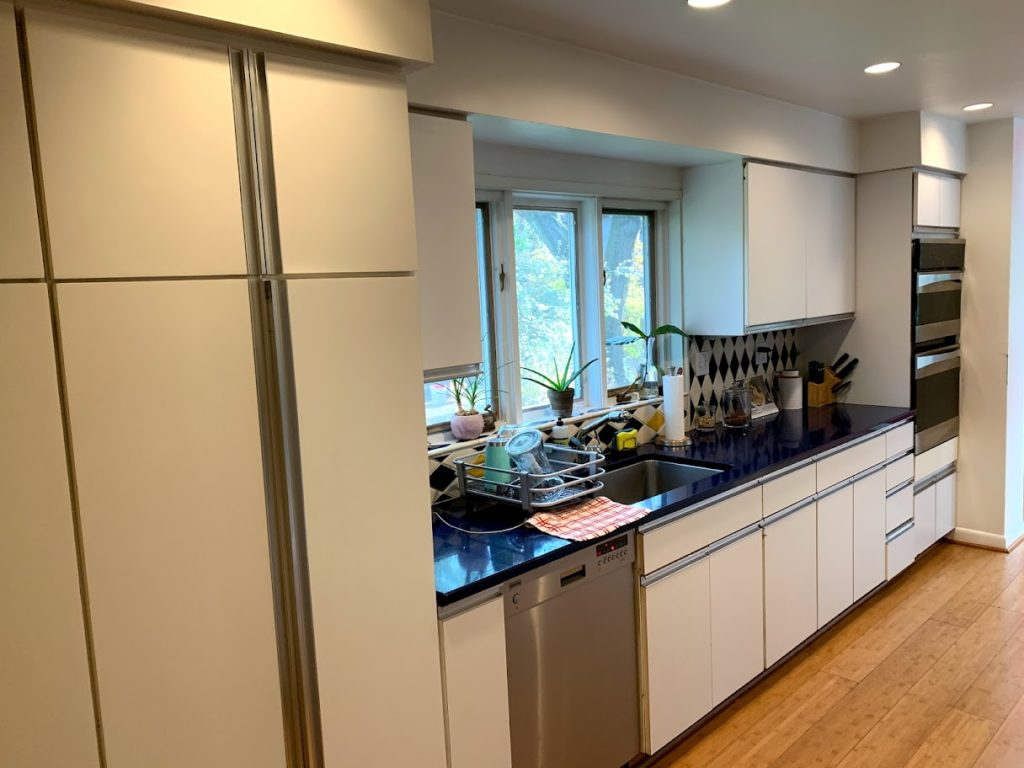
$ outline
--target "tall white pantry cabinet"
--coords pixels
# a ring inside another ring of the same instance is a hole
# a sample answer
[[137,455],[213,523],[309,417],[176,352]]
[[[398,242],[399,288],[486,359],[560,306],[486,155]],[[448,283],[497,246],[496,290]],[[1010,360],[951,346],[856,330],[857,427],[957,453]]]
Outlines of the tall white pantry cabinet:
[[[0,568],[5,621],[0,630],[0,752],[5,768],[177,766],[291,768],[300,752],[318,755],[326,768],[368,763],[443,766],[445,751],[427,493],[422,458],[417,269],[405,87],[396,68],[243,54],[265,70],[265,93],[240,92],[238,59],[225,45],[29,8],[23,13],[26,72],[22,71],[13,7],[0,1],[0,203],[0,353],[7,364],[0,371]],[[285,452],[267,416],[285,407],[280,391],[294,397],[294,465],[300,502],[282,513],[271,490]],[[381,396],[389,405],[370,432],[357,425],[362,371],[389,369]],[[299,728],[297,677],[314,688],[318,711]],[[247,123],[240,99],[259,100],[266,112],[265,135]],[[303,624],[281,605],[307,595],[311,623]],[[289,634],[307,634],[316,655],[299,658]],[[244,158],[250,151],[270,173],[254,182]],[[271,294],[281,299],[281,317],[266,311]],[[36,213],[37,184],[45,209],[45,228]],[[424,479],[420,484],[387,482],[396,476]],[[32,88],[26,115],[23,76]],[[264,228],[255,231],[256,196]],[[267,365],[268,350],[288,350]]]

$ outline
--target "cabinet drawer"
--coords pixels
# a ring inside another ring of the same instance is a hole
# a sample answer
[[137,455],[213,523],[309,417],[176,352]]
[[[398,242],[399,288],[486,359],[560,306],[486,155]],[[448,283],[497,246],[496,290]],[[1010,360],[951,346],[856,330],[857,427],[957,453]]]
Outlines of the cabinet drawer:
[[901,454],[912,450],[914,446],[914,424],[911,422],[890,431],[885,435],[886,451],[886,458],[893,458]]
[[916,556],[916,535],[912,524],[895,536],[886,542],[886,579],[890,580],[899,573],[906,569],[914,560]]
[[878,464],[883,463],[886,457],[886,436],[879,436],[842,451],[817,463],[817,490],[822,491],[857,474]]
[[762,486],[763,498],[763,516],[767,517],[813,495],[816,491],[816,471],[813,463],[766,483]]
[[760,520],[762,508],[760,487],[755,487],[645,534],[641,536],[641,554],[644,576],[652,572]]
[[899,492],[886,498],[886,531],[891,532],[914,517],[914,503],[913,488],[909,486]]
[[888,465],[885,470],[886,484],[886,490],[890,490],[904,482],[913,479],[914,475],[914,457],[911,453]]

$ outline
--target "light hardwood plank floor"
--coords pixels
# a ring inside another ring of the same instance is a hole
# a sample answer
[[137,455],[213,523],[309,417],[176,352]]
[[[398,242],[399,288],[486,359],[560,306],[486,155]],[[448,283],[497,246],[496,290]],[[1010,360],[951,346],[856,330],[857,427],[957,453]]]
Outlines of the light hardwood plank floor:
[[943,542],[848,616],[698,730],[661,761],[655,768],[1024,768],[1024,546],[1007,555]]

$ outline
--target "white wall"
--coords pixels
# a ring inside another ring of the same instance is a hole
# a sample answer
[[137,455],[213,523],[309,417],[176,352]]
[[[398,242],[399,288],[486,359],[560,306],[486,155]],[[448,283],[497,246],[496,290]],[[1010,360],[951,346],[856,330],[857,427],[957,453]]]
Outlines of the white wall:
[[733,153],[751,157],[851,172],[858,170],[858,129],[852,120],[619,59],[615,57],[446,14],[432,14],[435,64],[408,77],[410,104],[487,115]]
[[[1022,375],[1019,350],[1015,350],[1014,383],[1018,394],[1008,399],[1011,277],[1021,279],[1021,256],[1013,257],[1022,246],[1014,242],[1014,186],[1020,186],[1024,156],[1019,155],[1018,138],[1022,129],[1016,120],[999,120],[972,125],[968,130],[968,173],[963,183],[962,234],[967,241],[962,328],[962,398],[961,403],[958,496],[958,537],[996,546],[1012,543],[1020,529],[1020,436]],[[1020,326],[1021,299],[1014,299],[1015,323]],[[1018,327],[1014,334],[1015,347],[1024,344]]]
[[509,189],[532,191],[561,192],[654,200],[680,199],[682,187],[682,169],[676,167],[502,145],[477,142],[474,146],[474,160],[478,188]]

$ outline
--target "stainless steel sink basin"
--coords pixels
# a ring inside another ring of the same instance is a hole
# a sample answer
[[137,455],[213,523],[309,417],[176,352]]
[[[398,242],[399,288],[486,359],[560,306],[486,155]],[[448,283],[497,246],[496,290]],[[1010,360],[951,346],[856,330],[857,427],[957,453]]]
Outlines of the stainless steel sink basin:
[[649,459],[608,471],[601,479],[605,486],[601,494],[619,503],[635,503],[692,483],[724,471],[725,470],[677,463],[654,459]]

